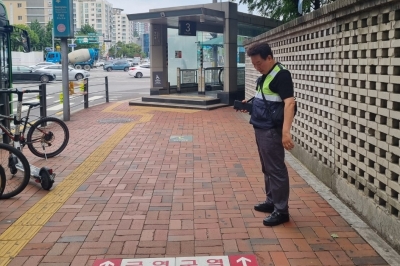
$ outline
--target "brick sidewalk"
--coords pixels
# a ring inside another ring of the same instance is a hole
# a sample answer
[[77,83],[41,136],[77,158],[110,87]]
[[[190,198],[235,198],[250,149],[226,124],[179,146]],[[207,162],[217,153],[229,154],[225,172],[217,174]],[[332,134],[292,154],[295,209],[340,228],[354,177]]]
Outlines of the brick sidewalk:
[[[46,201],[71,184],[71,194],[50,217],[9,265],[92,265],[96,259],[227,255],[234,254],[256,254],[259,265],[388,265],[366,241],[317,193],[289,166],[291,188],[290,203],[290,222],[276,227],[264,227],[261,221],[266,215],[253,211],[253,205],[265,199],[263,180],[252,127],[230,108],[205,111],[132,107],[125,102],[98,106],[73,114],[68,124],[71,134],[70,142],[67,148],[61,155],[47,162],[28,156],[34,164],[52,166],[57,174],[57,182],[51,193],[41,190],[37,184],[30,184],[24,192],[13,199],[0,202],[0,234],[13,230],[14,223],[40,200]],[[129,118],[129,123],[107,123],[116,119]],[[76,181],[77,190],[72,189]]]

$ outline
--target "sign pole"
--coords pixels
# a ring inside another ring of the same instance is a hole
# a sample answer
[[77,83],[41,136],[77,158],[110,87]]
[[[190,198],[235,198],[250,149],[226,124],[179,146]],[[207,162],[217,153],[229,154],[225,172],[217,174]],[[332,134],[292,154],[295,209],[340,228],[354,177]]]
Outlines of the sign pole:
[[69,88],[69,79],[68,58],[68,38],[61,38],[61,47],[62,69],[62,79],[63,107],[63,120],[66,121],[70,121],[70,109]]
[[[53,24],[52,33],[52,50],[54,53],[55,49],[54,34],[54,26]],[[54,24],[54,19],[53,22]]]
[[53,6],[53,30],[55,38],[60,38],[61,42],[61,50],[62,72],[62,83],[63,105],[63,121],[70,121],[70,112],[69,89],[69,71],[68,66],[69,62],[68,57],[68,38],[74,38],[73,21],[73,0],[53,0],[52,4]]

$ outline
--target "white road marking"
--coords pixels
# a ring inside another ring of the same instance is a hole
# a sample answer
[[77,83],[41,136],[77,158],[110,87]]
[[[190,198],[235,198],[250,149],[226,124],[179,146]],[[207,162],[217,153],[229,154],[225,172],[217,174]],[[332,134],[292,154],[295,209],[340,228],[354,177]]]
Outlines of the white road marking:
[[[60,105],[57,105],[47,109],[49,111],[57,111],[63,109],[63,104],[58,104]],[[74,105],[74,103],[70,103],[70,105]]]
[[[92,96],[94,97],[89,97],[88,100],[89,102],[94,101],[98,99],[105,98],[105,96]],[[85,101],[82,100],[81,102],[83,103]]]

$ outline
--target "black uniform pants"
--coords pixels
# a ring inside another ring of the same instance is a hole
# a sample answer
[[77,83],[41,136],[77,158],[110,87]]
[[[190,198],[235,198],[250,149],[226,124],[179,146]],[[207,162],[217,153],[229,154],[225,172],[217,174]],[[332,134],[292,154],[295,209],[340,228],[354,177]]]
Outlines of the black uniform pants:
[[285,159],[285,151],[282,142],[282,135],[275,129],[263,129],[255,128],[255,136],[263,172],[264,173],[265,189],[267,197],[266,201],[273,204],[275,211],[282,213],[288,213],[289,187],[289,180],[288,171],[284,161]]

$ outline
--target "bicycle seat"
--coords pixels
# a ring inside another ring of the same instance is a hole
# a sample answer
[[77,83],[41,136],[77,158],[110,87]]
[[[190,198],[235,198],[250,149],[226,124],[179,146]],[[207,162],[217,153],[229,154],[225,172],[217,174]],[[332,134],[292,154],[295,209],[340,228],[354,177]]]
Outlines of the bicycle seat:
[[40,103],[22,103],[23,106],[28,106],[33,107],[40,106]]

